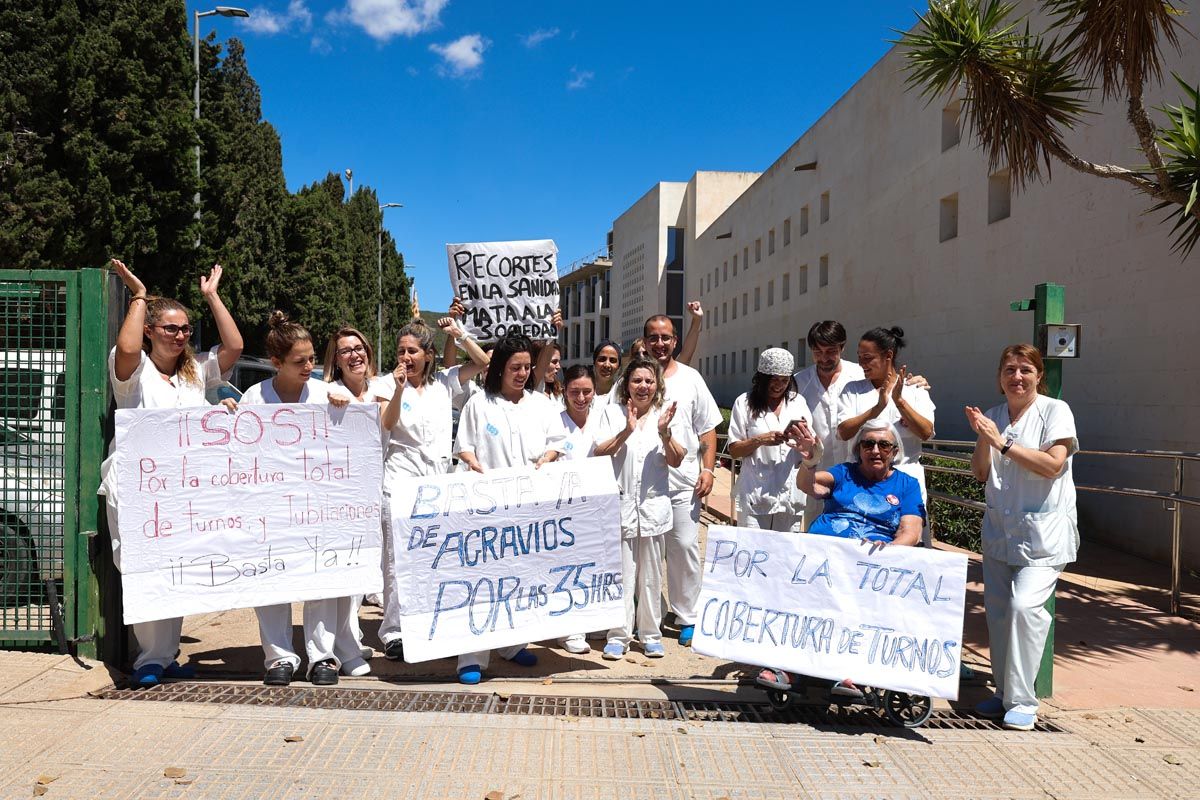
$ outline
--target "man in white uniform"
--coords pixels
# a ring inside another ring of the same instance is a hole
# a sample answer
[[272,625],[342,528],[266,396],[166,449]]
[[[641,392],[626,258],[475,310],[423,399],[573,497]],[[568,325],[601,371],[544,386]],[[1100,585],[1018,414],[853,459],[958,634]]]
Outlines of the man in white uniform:
[[716,427],[722,420],[719,407],[698,371],[674,359],[677,337],[671,318],[657,314],[646,321],[643,333],[648,352],[662,367],[665,383],[664,407],[677,402],[675,419],[686,423],[678,427],[686,430],[684,462],[677,468],[670,468],[670,488],[672,500],[672,526],[665,538],[668,593],[671,609],[680,627],[679,641],[684,647],[691,644],[702,578],[699,542],[699,519],[701,502],[712,490],[716,450]]

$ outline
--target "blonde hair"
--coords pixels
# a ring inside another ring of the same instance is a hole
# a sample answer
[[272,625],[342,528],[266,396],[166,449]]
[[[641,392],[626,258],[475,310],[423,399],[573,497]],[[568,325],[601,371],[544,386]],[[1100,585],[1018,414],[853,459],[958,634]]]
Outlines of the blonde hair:
[[[153,296],[146,299],[146,310],[145,325],[151,327],[157,326],[165,312],[174,311],[182,312],[190,320],[188,309],[176,300],[168,298]],[[182,381],[189,384],[197,384],[201,383],[194,352],[189,341],[179,356],[175,367],[175,371]],[[152,352],[153,344],[151,340],[144,335],[143,340],[143,349],[148,355]]]
[[367,366],[366,379],[370,381],[377,373],[374,350],[368,338],[357,329],[349,326],[343,326],[332,335],[327,346],[324,362],[323,376],[325,381],[331,383],[341,378],[341,369],[337,365],[337,343],[339,339],[347,337],[357,337],[363,345],[366,352]]
[[302,341],[311,341],[312,337],[308,330],[301,325],[290,321],[288,315],[280,310],[275,310],[270,315],[268,319],[269,330],[266,339],[265,348],[268,356],[281,361],[285,359],[295,345]]
[[437,364],[437,356],[433,331],[421,318],[414,318],[411,322],[403,326],[397,334],[397,349],[399,349],[399,340],[407,335],[416,339],[420,348],[425,352],[426,361],[421,380],[423,384],[429,384],[433,382]]
[[634,372],[639,369],[646,369],[652,371],[656,380],[656,389],[650,405],[655,408],[661,407],[664,401],[665,393],[665,382],[661,365],[655,359],[642,356],[634,356],[624,369],[617,384],[617,400],[623,406],[630,400],[629,383]]

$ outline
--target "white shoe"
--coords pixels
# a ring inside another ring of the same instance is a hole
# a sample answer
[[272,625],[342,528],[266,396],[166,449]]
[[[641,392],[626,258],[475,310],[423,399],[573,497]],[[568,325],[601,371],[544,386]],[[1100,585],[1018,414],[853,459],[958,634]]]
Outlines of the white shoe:
[[379,607],[382,607],[383,603],[380,593],[372,593],[364,596],[363,604]]
[[591,647],[583,637],[577,638],[573,638],[563,639],[562,646],[567,652],[580,655],[591,653]]
[[367,675],[371,673],[371,667],[366,661],[360,658],[356,658],[349,660],[342,664],[341,669],[342,674],[348,676],[359,677]]

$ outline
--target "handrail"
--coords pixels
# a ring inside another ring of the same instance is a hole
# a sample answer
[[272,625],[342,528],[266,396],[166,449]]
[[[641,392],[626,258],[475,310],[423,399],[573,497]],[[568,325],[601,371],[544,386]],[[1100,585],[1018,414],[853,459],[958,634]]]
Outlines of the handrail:
[[565,269],[558,274],[560,279],[570,274],[588,264],[595,263],[600,259],[611,260],[611,255],[608,246],[603,246],[594,251],[569,263]]
[[[1168,459],[1174,461],[1174,486],[1172,491],[1086,484],[1076,484],[1077,491],[1128,497],[1161,500],[1172,517],[1170,614],[1178,616],[1180,612],[1182,569],[1182,510],[1184,506],[1200,507],[1200,497],[1183,495],[1185,466],[1187,462],[1200,462],[1200,453],[1157,450],[1079,450],[1075,456],[1126,457]],[[947,451],[946,447],[974,448],[975,442],[960,440],[928,440],[924,445],[922,456],[945,459],[961,463],[971,461],[967,453]],[[941,492],[929,491],[930,497],[964,507],[985,512],[987,506],[978,502]],[[923,464],[926,471],[972,477],[970,470],[929,464]]]

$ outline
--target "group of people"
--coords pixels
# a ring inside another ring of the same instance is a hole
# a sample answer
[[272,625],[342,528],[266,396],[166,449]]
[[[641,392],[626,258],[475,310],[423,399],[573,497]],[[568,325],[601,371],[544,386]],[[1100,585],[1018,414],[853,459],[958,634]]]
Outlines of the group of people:
[[[621,660],[635,641],[648,658],[663,657],[663,575],[681,646],[691,644],[701,585],[700,510],[713,485],[721,411],[700,373],[688,365],[698,342],[702,308],[690,302],[691,327],[682,348],[670,317],[650,316],[627,358],[618,342],[601,341],[588,365],[560,370],[558,345],[510,334],[485,352],[457,322],[465,310],[458,300],[437,324],[448,336],[439,366],[432,330],[416,317],[398,332],[395,369],[382,377],[369,339],[351,326],[339,329],[326,346],[322,381],[313,378],[317,354],[309,331],[277,311],[272,314],[264,348],[278,372],[245,392],[240,403],[378,403],[386,442],[383,493],[383,619],[379,634],[386,658],[403,659],[403,636],[388,499],[399,481],[461,469],[479,472],[591,456],[610,457],[619,489],[624,621],[605,635],[604,659]],[[761,353],[750,387],[732,406],[727,453],[742,463],[736,487],[737,524],[789,534],[813,533],[907,546],[929,544],[920,443],[934,435],[934,407],[927,382],[898,361],[905,334],[899,327],[870,329],[858,339],[858,364],[842,359],[847,337],[843,325],[829,320],[812,325],[806,340],[815,363],[798,373],[789,351],[772,347]],[[997,381],[1006,401],[986,411],[967,406],[965,416],[978,437],[971,470],[985,484],[988,509],[983,526],[985,594],[996,694],[977,709],[1013,728],[1032,729],[1038,705],[1032,688],[1050,620],[1043,606],[1078,542],[1070,457],[1079,448],[1069,407],[1044,395],[1044,365],[1035,347],[1014,344],[1002,352]],[[175,301],[151,297],[131,270],[115,259],[112,265],[133,296],[109,363],[114,395],[121,409],[204,405],[206,390],[225,379],[243,349],[242,335],[218,295],[221,267],[201,279],[201,291],[216,321],[221,343],[210,352],[192,353],[187,309]],[[359,597],[304,602],[303,623],[308,679],[316,685],[335,685],[339,674],[362,675],[370,671],[358,624]],[[138,648],[133,681],[140,686],[190,674],[177,660],[181,619],[132,625]],[[290,604],[257,608],[267,685],[287,685],[303,661],[292,645]],[[457,673],[463,684],[479,683],[490,663],[490,651],[459,655]],[[119,499],[108,476],[104,485],[119,567]],[[520,645],[498,650],[500,656],[524,667],[537,664],[536,654]],[[579,631],[560,643],[571,654],[589,653],[588,631]],[[791,676],[766,668],[759,680],[785,686]],[[862,691],[848,678],[831,691],[852,695]],[[451,426],[453,409],[461,409],[456,437]]]

